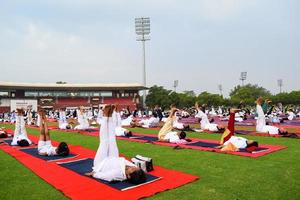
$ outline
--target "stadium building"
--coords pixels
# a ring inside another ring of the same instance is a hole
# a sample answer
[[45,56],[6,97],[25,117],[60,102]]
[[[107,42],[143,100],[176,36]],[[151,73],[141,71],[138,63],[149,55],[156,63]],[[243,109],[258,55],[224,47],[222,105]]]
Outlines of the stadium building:
[[26,108],[30,106],[34,110],[36,110],[38,106],[48,109],[58,109],[62,107],[76,107],[81,106],[97,108],[100,104],[112,104],[116,103],[124,107],[129,106],[131,110],[139,107],[141,102],[139,94],[140,90],[146,89],[143,85],[134,83],[130,84],[71,84],[63,82],[51,83],[20,83],[0,82],[0,112],[6,112],[14,110],[19,107]]

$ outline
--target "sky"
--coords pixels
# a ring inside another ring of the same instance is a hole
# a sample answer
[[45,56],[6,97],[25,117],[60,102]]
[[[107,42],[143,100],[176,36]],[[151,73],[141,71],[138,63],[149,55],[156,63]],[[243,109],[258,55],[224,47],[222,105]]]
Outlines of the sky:
[[204,91],[219,93],[218,85],[222,85],[223,95],[227,96],[232,88],[241,83],[239,79],[241,72],[246,71],[247,75],[246,83],[257,84],[268,89],[274,94],[279,92],[278,79],[283,79],[283,91],[299,90],[300,58],[300,0],[162,0],[111,0],[107,1],[95,0],[19,0],[0,0],[0,67],[1,81],[18,82],[33,82],[52,83],[58,81],[65,81],[71,83],[142,83],[143,71],[142,43],[136,40],[134,18],[139,17],[150,17],[151,23],[150,41],[146,41],[146,60],[147,86],[159,85],[169,89],[173,89],[174,80],[178,80],[177,91],[194,90],[197,94]]

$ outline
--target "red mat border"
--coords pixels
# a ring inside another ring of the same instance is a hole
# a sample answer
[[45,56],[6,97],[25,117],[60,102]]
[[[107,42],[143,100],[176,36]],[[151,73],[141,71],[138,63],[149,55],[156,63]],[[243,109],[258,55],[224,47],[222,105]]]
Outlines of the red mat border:
[[[198,179],[198,177],[173,170],[166,169],[158,166],[153,167],[155,170],[149,174],[162,177],[162,179],[130,190],[122,191],[117,190],[90,178],[82,176],[72,171],[60,166],[54,162],[47,162],[38,158],[29,155],[15,148],[5,144],[0,145],[0,149],[14,157],[25,166],[27,167],[44,180],[63,193],[67,196],[73,199],[126,199],[124,200],[138,199],[148,197],[160,192],[179,187],[192,182]],[[63,161],[77,160],[83,158],[94,158],[96,152],[79,146],[70,146],[72,152],[80,154],[80,156],[75,159],[67,159]],[[30,136],[30,139],[36,142],[38,137]],[[52,143],[57,144],[57,141]]]

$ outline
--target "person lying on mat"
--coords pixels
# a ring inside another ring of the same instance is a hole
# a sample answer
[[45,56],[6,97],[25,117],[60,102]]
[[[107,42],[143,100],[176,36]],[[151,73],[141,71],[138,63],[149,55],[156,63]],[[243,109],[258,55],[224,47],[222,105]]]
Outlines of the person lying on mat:
[[38,145],[38,154],[44,156],[55,156],[53,155],[65,156],[69,155],[69,150],[68,146],[65,142],[61,142],[57,147],[52,146],[50,136],[48,129],[48,124],[44,109],[40,109],[39,111],[40,119],[40,133]]
[[198,102],[195,103],[195,108],[197,112],[198,113],[194,116],[197,118],[199,118],[201,119],[200,123],[202,131],[203,130],[207,130],[213,132],[223,132],[225,130],[224,127],[224,126],[213,123],[210,123],[208,117],[203,110],[202,107],[200,107]]
[[279,135],[277,134],[283,135],[287,135],[288,133],[287,131],[281,128],[280,130],[279,128],[274,126],[266,125],[266,121],[264,112],[261,106],[262,102],[263,104],[263,100],[260,96],[256,101],[256,110],[258,115],[256,123],[256,130],[257,132],[268,133],[271,135]]
[[158,134],[158,140],[160,141],[174,143],[178,143],[184,140],[185,140],[186,135],[184,131],[179,132],[173,131],[172,132],[173,127],[173,123],[175,119],[175,114],[177,111],[177,109],[173,107],[170,112],[170,114],[162,128],[160,130]]
[[29,138],[28,138],[25,126],[24,115],[24,110],[22,109],[17,109],[17,112],[16,121],[14,135],[11,145],[28,146],[33,143],[31,141]]
[[94,177],[95,178],[111,182],[112,181],[122,181],[127,180],[131,183],[136,184],[144,183],[146,180],[146,176],[143,170],[137,167],[132,163],[124,158],[119,157],[119,153],[116,141],[116,137],[114,131],[114,125],[112,117],[113,110],[113,106],[107,104],[104,108],[102,124],[100,130],[101,134],[100,135],[100,144],[95,157],[92,172],[86,173],[85,175]]
[[112,119],[114,124],[115,130],[115,135],[118,136],[124,136],[128,137],[132,136],[132,132],[127,129],[123,128],[121,122],[122,122],[121,117],[121,113],[120,115],[121,110],[119,105],[115,104],[117,105],[115,105],[111,107],[115,109],[114,110],[112,114]]
[[133,120],[130,124],[130,125],[132,128],[135,127],[149,128],[158,127],[159,125],[159,118],[158,118],[156,113],[152,113],[152,116],[148,119],[143,119],[139,121],[135,121]]
[[250,152],[255,151],[258,147],[258,142],[254,141],[248,140],[246,138],[234,136],[234,132],[235,132],[234,128],[235,118],[235,113],[240,111],[240,109],[230,109],[230,115],[227,128],[222,135],[220,143],[221,145],[216,148],[221,148],[221,151],[239,151],[239,149],[245,149]]

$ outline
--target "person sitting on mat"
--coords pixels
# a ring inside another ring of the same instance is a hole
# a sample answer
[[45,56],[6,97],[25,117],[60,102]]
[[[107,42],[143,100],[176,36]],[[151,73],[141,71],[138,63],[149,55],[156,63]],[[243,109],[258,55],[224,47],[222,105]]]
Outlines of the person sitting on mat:
[[115,128],[115,135],[118,136],[124,136],[128,137],[132,136],[132,132],[127,129],[123,128],[121,124],[122,121],[121,118],[120,110],[121,112],[119,105],[115,104],[117,105],[112,106],[112,110],[114,107],[114,110],[112,114],[113,121]]
[[258,142],[250,140],[247,140],[246,138],[234,136],[235,131],[234,129],[235,117],[235,113],[240,111],[240,109],[230,109],[230,115],[227,128],[223,134],[220,142],[221,146],[216,147],[221,149],[221,151],[239,151],[239,149],[245,149],[250,152],[255,151],[258,147]]
[[38,144],[38,154],[44,156],[55,156],[53,155],[65,156],[69,155],[69,150],[68,146],[65,142],[61,142],[57,147],[52,146],[48,129],[48,124],[44,109],[40,109],[39,111],[40,119],[40,134]]
[[134,127],[149,128],[158,127],[159,125],[159,118],[158,118],[156,113],[152,113],[152,116],[148,119],[143,119],[139,121],[135,121],[133,120],[130,125],[131,125],[132,129]]
[[175,119],[175,114],[177,111],[177,109],[176,108],[172,108],[170,112],[170,114],[162,128],[160,130],[158,134],[158,140],[160,141],[174,143],[178,143],[184,140],[186,136],[185,132],[184,131],[178,132],[172,131],[173,127],[173,123]]
[[62,107],[59,111],[59,120],[58,118],[59,129],[70,129],[72,128],[71,124],[70,126],[67,120],[65,111]]
[[32,144],[31,140],[28,138],[25,126],[24,114],[24,110],[22,109],[17,109],[17,112],[16,121],[14,135],[11,145],[28,146],[31,144]]
[[132,163],[124,158],[119,157],[119,153],[116,141],[116,137],[114,131],[114,124],[112,118],[112,114],[113,110],[111,105],[106,105],[104,109],[102,122],[100,130],[101,134],[100,135],[100,144],[98,149],[94,160],[93,171],[85,174],[85,175],[94,177],[95,178],[111,182],[112,181],[122,181],[127,180],[133,184],[140,184],[146,182],[146,176],[143,170],[137,167]]
[[210,123],[210,122],[207,115],[203,111],[199,105],[197,101],[195,104],[195,108],[197,112],[198,113],[194,116],[197,118],[199,118],[201,119],[200,123],[202,131],[203,130],[207,130],[213,132],[223,132],[225,130],[224,126],[212,123]]
[[75,128],[73,129],[78,130],[85,130],[90,128],[90,125],[86,115],[86,113],[83,106],[81,106],[79,110],[76,111],[78,116],[77,120],[78,120],[79,125],[75,126]]

